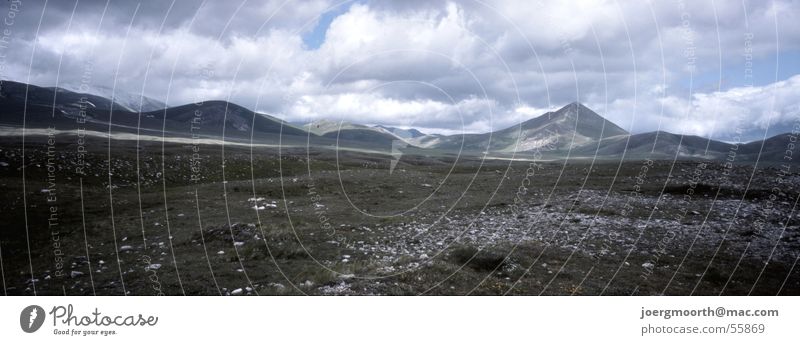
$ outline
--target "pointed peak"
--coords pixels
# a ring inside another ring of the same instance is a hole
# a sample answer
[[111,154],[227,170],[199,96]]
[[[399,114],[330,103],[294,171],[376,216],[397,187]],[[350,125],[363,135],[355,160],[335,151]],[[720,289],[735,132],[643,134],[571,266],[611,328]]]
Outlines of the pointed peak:
[[583,104],[577,101],[574,101],[564,106],[558,110],[559,112],[564,110],[577,109],[586,109],[591,110]]
[[566,116],[568,117],[573,116],[580,114],[580,116],[595,116],[600,117],[600,115],[595,112],[591,109],[587,107],[583,104],[579,102],[575,101],[566,105],[559,109],[554,112],[556,114]]

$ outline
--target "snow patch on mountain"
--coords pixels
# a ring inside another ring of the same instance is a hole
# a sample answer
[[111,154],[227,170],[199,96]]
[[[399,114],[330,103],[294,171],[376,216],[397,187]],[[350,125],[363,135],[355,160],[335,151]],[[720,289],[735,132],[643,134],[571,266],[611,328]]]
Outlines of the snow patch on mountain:
[[109,87],[103,86],[96,86],[76,85],[67,84],[60,87],[76,92],[82,93],[86,93],[110,99],[119,105],[123,106],[127,111],[134,112],[147,112],[164,109],[168,106],[164,102],[138,94],[126,92],[119,89],[115,90]]

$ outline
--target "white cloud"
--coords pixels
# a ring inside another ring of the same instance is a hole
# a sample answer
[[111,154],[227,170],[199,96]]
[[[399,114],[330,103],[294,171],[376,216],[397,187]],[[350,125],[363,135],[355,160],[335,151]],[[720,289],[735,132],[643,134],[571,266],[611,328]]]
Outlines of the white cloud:
[[608,118],[626,128],[631,129],[635,132],[653,131],[659,128],[664,131],[724,139],[732,139],[737,137],[737,132],[742,131],[742,140],[756,139],[775,134],[789,131],[791,124],[800,121],[800,105],[796,102],[800,97],[800,75],[795,75],[789,79],[758,87],[740,87],[727,90],[708,93],[694,93],[690,99],[674,96],[658,97],[655,103],[621,99],[609,104]]
[[[735,126],[761,129],[788,121],[796,117],[797,77],[761,87],[701,88],[686,90],[688,50],[697,63],[696,74],[719,80],[720,60],[726,68],[742,66],[746,33],[751,33],[754,58],[762,59],[800,48],[800,3],[788,0],[768,2],[686,1],[684,10],[675,2],[592,0],[578,3],[514,0],[486,3],[469,1],[381,2],[355,3],[333,20],[319,49],[308,50],[301,37],[315,26],[317,17],[336,2],[318,0],[282,6],[284,1],[246,4],[233,16],[240,3],[228,7],[208,2],[190,27],[190,20],[200,4],[184,3],[169,17],[163,33],[157,30],[165,12],[155,3],[144,3],[127,42],[123,38],[132,9],[120,5],[95,37],[99,9],[80,11],[68,32],[65,11],[50,11],[46,27],[34,42],[32,29],[18,33],[5,70],[12,79],[27,81],[29,63],[32,84],[54,85],[57,62],[63,53],[60,83],[75,83],[85,71],[85,61],[93,61],[92,79],[107,86],[116,76],[118,87],[138,93],[143,87],[147,96],[168,100],[173,106],[202,98],[229,99],[239,104],[296,121],[330,116],[349,121],[423,127],[439,132],[480,131],[503,128],[574,100],[583,101],[621,126],[639,132],[660,129],[702,135],[729,135]],[[22,30],[39,20],[32,6],[14,29]],[[34,44],[37,50],[33,61],[28,60]],[[694,34],[689,41],[685,35],[688,29]]]
[[[372,124],[384,124],[393,126],[426,128],[436,133],[455,132],[481,132],[490,131],[492,123],[498,120],[492,119],[491,115],[496,104],[491,100],[471,98],[462,100],[455,103],[444,103],[432,100],[402,100],[384,97],[376,93],[369,94],[361,93],[345,93],[336,95],[302,96],[291,106],[289,112],[299,119],[306,121],[325,119],[340,121],[350,121],[357,118],[359,123]],[[500,116],[502,120],[508,116]]]

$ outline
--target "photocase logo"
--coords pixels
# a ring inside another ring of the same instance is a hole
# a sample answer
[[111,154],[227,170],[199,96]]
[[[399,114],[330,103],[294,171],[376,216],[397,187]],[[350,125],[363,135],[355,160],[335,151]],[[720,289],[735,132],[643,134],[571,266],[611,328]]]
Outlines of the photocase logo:
[[43,308],[37,305],[30,305],[22,310],[20,317],[20,325],[23,331],[27,333],[34,333],[43,325],[45,317],[45,312]]

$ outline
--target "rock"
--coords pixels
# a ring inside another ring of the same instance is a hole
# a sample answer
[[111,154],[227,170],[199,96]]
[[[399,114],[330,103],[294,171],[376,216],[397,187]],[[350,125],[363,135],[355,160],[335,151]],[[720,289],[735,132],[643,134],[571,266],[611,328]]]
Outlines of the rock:
[[642,267],[646,269],[650,269],[654,268],[654,264],[650,262],[647,262],[642,264]]
[[148,270],[156,270],[160,269],[162,265],[157,263],[153,264],[152,264],[148,266],[147,265]]
[[79,271],[71,271],[70,275],[72,279],[80,277],[84,275],[84,273]]
[[231,295],[241,295],[243,293],[243,289],[242,288],[238,288],[236,289],[232,291],[231,290]]
[[129,251],[133,250],[133,247],[129,245],[125,245],[120,247],[120,251]]
[[225,253],[225,252],[221,250],[222,251],[217,252],[218,255],[224,255]]
[[234,242],[234,246],[239,247],[243,246],[246,243],[244,242]]

